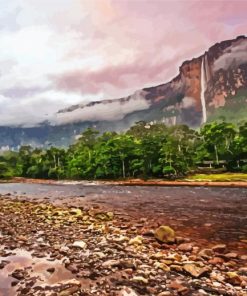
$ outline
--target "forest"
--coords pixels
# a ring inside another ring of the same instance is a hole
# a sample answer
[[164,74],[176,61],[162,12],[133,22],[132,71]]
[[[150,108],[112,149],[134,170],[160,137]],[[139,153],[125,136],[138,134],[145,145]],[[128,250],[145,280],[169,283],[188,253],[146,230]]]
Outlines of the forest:
[[91,128],[84,131],[70,147],[66,148],[50,147],[46,149],[36,148],[29,146],[23,146],[17,151],[2,151],[0,157],[0,178],[10,178],[15,176],[33,178],[58,179],[110,179],[133,178],[178,178],[202,168],[215,169],[223,169],[230,172],[240,172],[247,173],[247,122],[243,122],[238,126],[224,121],[207,123],[198,130],[192,129],[185,125],[167,126],[161,123],[147,123],[141,120],[124,133],[106,132],[102,134]]

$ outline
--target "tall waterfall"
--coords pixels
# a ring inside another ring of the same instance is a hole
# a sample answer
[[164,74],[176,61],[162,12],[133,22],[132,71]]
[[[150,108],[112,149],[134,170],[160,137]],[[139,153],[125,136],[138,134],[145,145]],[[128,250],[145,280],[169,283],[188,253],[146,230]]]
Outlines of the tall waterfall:
[[201,94],[200,96],[202,108],[202,121],[204,124],[207,120],[207,112],[206,108],[205,93],[207,83],[206,81],[204,65],[204,57],[202,58],[201,69]]

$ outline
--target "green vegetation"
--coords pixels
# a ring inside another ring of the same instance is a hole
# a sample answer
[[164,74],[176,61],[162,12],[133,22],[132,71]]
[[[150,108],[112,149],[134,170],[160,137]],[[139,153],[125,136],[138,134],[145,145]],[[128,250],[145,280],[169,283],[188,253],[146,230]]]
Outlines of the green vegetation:
[[187,126],[181,125],[169,127],[160,123],[150,125],[142,121],[136,124],[124,133],[106,132],[100,135],[98,131],[91,129],[85,130],[77,141],[67,149],[52,147],[48,149],[31,148],[30,146],[22,146],[18,152],[10,151],[0,154],[0,178],[9,178],[13,176],[19,176],[35,178],[68,179],[108,179],[131,178],[139,177],[144,178],[180,178],[200,169],[213,170],[222,169],[229,172],[238,172],[247,173],[247,121],[239,126],[224,122],[213,122],[206,124],[198,131],[191,129]]
[[228,182],[233,181],[231,182],[243,181],[247,181],[247,174],[245,173],[220,173],[218,174],[197,174],[190,176],[187,177],[186,180],[191,181],[199,181],[212,182],[210,181],[217,182]]

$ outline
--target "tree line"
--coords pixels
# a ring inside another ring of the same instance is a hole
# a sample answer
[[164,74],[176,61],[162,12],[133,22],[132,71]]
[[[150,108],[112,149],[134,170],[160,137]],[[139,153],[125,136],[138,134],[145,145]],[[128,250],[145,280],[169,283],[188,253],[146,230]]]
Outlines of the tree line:
[[97,131],[90,128],[84,131],[76,142],[68,148],[51,147],[46,149],[36,148],[29,146],[22,146],[18,152],[14,151],[2,152],[0,156],[0,178],[18,176],[36,178],[67,179],[112,179],[141,177],[145,178],[154,177],[163,178],[180,177],[209,163],[214,169],[224,166],[227,171],[236,171],[247,172],[247,121],[236,127],[233,123],[221,122],[215,122],[207,123],[198,130],[192,129],[185,125],[167,126],[161,123],[149,124],[140,120],[125,133],[107,132],[101,134]]

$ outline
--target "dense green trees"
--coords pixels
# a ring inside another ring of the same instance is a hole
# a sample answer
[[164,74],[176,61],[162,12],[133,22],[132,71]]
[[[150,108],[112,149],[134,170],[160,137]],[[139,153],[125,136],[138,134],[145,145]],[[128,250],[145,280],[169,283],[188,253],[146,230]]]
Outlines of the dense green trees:
[[24,146],[17,152],[10,151],[0,154],[0,178],[15,176],[20,176],[36,178],[45,178],[60,179],[64,178],[77,179],[111,179],[131,177],[175,177],[184,175],[188,172],[209,163],[214,169],[224,165],[229,171],[247,171],[246,161],[247,157],[247,122],[237,127],[227,122],[213,122],[205,124],[198,132],[184,125],[180,125],[169,127],[161,123],[151,124],[141,121],[132,126],[126,133],[106,132],[101,135],[94,129],[88,129],[83,132],[77,141],[66,150],[61,148],[51,147],[47,149],[41,149]]

